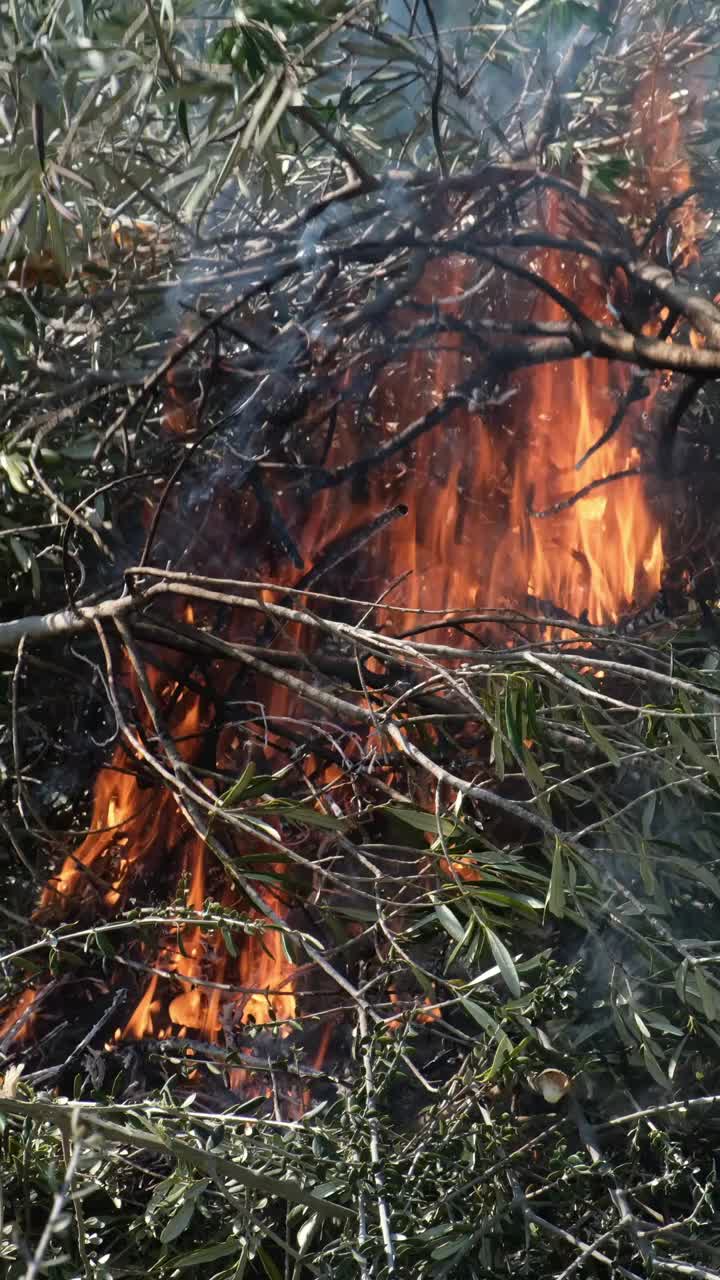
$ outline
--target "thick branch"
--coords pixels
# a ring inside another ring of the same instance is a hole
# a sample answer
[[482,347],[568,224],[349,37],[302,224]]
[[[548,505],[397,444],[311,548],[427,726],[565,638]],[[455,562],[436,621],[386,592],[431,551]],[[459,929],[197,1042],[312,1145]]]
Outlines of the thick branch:
[[720,349],[720,309],[709,299],[693,291],[691,287],[677,280],[670,271],[652,263],[643,263],[626,268],[631,276],[638,282],[650,288],[663,303],[672,309],[686,316],[712,347]]
[[124,616],[137,606],[132,596],[123,596],[117,599],[103,602],[93,606],[80,606],[76,609],[66,609],[44,615],[33,615],[6,623],[0,623],[0,652],[14,651],[22,641],[45,641],[77,634],[90,629],[96,621],[105,621]]

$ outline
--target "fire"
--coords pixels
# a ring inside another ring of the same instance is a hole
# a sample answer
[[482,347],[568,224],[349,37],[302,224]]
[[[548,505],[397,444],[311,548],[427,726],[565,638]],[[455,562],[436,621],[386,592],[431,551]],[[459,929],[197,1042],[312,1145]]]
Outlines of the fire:
[[[692,177],[685,147],[677,94],[673,95],[668,71],[659,63],[639,82],[634,101],[639,137],[647,179],[645,191],[641,187],[629,192],[636,214],[648,215],[650,198],[656,207],[681,197],[692,188]],[[698,242],[707,228],[710,219],[702,209],[697,193],[683,200],[671,214],[668,226],[658,233],[658,240],[665,240],[664,248],[667,258],[678,266],[686,267],[699,260]],[[687,90],[684,95],[691,126],[699,122],[701,94],[694,100]]]
[[[528,444],[516,461],[512,491],[509,536],[502,546],[503,559],[496,571],[501,573],[509,560],[520,565],[530,599],[558,604],[572,616],[603,624],[648,599],[659,589],[663,561],[662,539],[657,517],[650,511],[640,479],[635,476],[597,488],[578,501],[546,517],[532,519],[528,514],[528,495],[538,512],[557,506],[582,487],[637,466],[640,458],[631,438],[643,406],[631,405],[615,435],[576,469],[608,427],[616,407],[629,385],[632,376],[626,366],[616,369],[608,362],[583,358],[562,364],[542,365],[527,378]],[[595,321],[605,320],[606,304],[599,284],[577,259],[564,261],[553,250],[536,266],[563,294],[580,302]],[[565,317],[557,303],[546,299],[540,319],[560,321]],[[555,201],[550,202],[548,221],[551,229],[560,216]]]
[[[479,609],[509,607],[541,616],[547,604],[572,617],[604,624],[650,599],[660,585],[663,562],[662,532],[638,474],[602,485],[607,476],[639,468],[643,435],[656,388],[628,404],[621,423],[602,448],[593,451],[630,386],[631,371],[594,358],[539,366],[516,377],[512,385],[456,408],[435,431],[420,432],[412,446],[369,475],[352,505],[345,490],[328,490],[302,515],[301,556],[312,568],[319,550],[395,502],[408,508],[403,520],[386,525],[363,551],[354,579],[369,594],[402,578],[402,627],[418,626],[417,610],[447,611],[436,626],[447,626]],[[41,894],[38,916],[47,919],[81,914],[107,919],[156,881],[183,900],[196,919],[167,927],[153,949],[146,942],[135,950],[148,974],[136,1005],[113,1039],[176,1038],[243,1047],[242,1029],[269,1027],[279,1039],[290,1035],[301,1005],[295,968],[285,953],[277,919],[286,919],[288,907],[272,880],[281,870],[268,859],[262,866],[262,892],[271,927],[229,881],[170,789],[164,788],[123,740],[97,778],[88,834]],[[387,445],[468,377],[462,334],[450,326],[431,349],[417,345],[382,372],[370,399],[378,446]],[[155,649],[146,669],[150,686],[181,761],[200,770],[207,733],[214,726],[214,697],[223,696],[236,674],[230,663],[214,663],[211,674],[173,669],[178,656]],[[667,86],[658,72],[638,86],[639,138],[645,149],[645,178],[625,194],[632,215],[648,218],[647,208],[684,191],[691,180]],[[478,267],[457,255],[428,265],[401,328],[410,328],[429,314],[465,318]],[[609,285],[584,260],[543,249],[529,264],[598,322],[611,323]],[[198,426],[200,400],[178,364],[169,372],[166,429],[184,435]],[[364,425],[349,396],[339,414],[326,465],[343,465],[368,444]],[[694,197],[672,214],[672,255],[687,265],[706,223]],[[294,700],[284,687],[262,683],[256,690],[269,724],[262,749],[267,763],[274,758],[273,724],[293,714]],[[227,559],[242,524],[231,494],[223,494],[212,533],[214,554],[229,576]],[[200,920],[210,900],[246,917],[256,928],[227,941],[227,932]],[[245,743],[222,729],[216,741],[214,768],[232,774]],[[352,803],[352,790],[335,765],[326,768],[321,786],[343,805]],[[144,732],[154,731],[129,663],[122,673]],[[555,195],[544,202],[541,229],[561,232],[566,211]],[[0,1027],[0,1037],[31,1007],[35,992],[27,991]],[[545,296],[532,312],[532,320],[564,320],[564,313]],[[327,1021],[320,1033],[317,1063],[325,1062],[333,1034]],[[244,1068],[233,1068],[230,1083],[247,1091],[257,1088]],[[475,875],[472,865],[460,858],[444,871],[449,875]],[[387,1023],[399,1025],[407,1005],[393,988],[388,995],[399,1016]],[[429,1022],[441,1015],[428,996],[416,1016]],[[237,860],[262,854],[232,837]],[[286,627],[283,640],[302,651],[303,635]],[[177,614],[187,624],[203,622],[189,604]],[[275,495],[290,519],[294,492]],[[570,502],[580,487],[588,494]],[[468,630],[452,633],[460,643]]]
[[[546,364],[517,376],[509,393],[483,411],[459,406],[437,430],[420,436],[416,444],[373,483],[374,508],[395,500],[407,506],[408,516],[372,542],[371,564],[385,583],[410,571],[402,596],[408,612],[403,625],[410,629],[419,622],[413,611],[445,609],[460,618],[473,610],[504,607],[537,612],[558,607],[574,618],[604,624],[650,599],[659,587],[664,557],[658,516],[651,511],[639,474],[602,486],[595,483],[614,473],[638,468],[641,459],[635,440],[643,437],[645,404],[631,403],[614,437],[576,469],[588,450],[606,430],[631,379],[630,371],[596,359]],[[458,333],[449,332],[434,350],[418,349],[384,377],[373,402],[384,444],[420,418],[466,376]],[[583,262],[547,251],[530,264],[595,319],[608,322],[606,289]],[[458,256],[428,269],[419,291],[421,301],[442,299],[442,314],[461,315],[461,304],[453,302],[474,284],[474,266]],[[544,321],[565,319],[558,305],[545,298],[531,318]],[[588,496],[540,519],[532,514],[565,502],[576,490],[593,485]],[[563,215],[559,201],[548,199],[545,230],[556,231]],[[332,463],[342,463],[340,440]],[[358,436],[349,422],[344,439]],[[330,506],[327,528],[336,518],[336,509]]]
[[7,1038],[8,1043],[16,1044],[30,1038],[33,1024],[36,1016],[33,1009],[38,993],[34,987],[28,987],[21,994],[8,1014],[0,1022],[0,1044]]
[[387,991],[389,1003],[398,1011],[396,1015],[385,1019],[385,1028],[390,1031],[398,1031],[402,1026],[404,1021],[411,1015],[418,1024],[429,1024],[441,1018],[440,1008],[433,1002],[429,996],[425,996],[418,1008],[416,999],[405,997],[398,993],[395,987],[390,986]]
[[[124,746],[118,746],[108,767],[101,771],[95,787],[89,834],[43,891],[39,907],[40,915],[63,918],[70,903],[90,905],[99,902],[108,909],[123,903],[127,884],[136,869],[147,871],[146,861],[155,862],[162,849],[178,841],[181,824],[174,805],[158,804],[153,788],[141,779],[138,762],[132,759]],[[170,708],[169,725],[180,755],[191,762],[200,750],[203,713],[198,697],[187,690],[180,691],[174,682],[164,682],[155,672],[151,680],[158,700]]]
[[[457,615],[483,608],[509,607],[543,612],[546,604],[597,624],[609,623],[652,598],[659,588],[664,560],[660,521],[647,499],[641,474],[602,484],[608,475],[641,469],[640,449],[661,381],[655,375],[648,377],[645,397],[630,403],[615,434],[598,450],[585,456],[607,429],[633,377],[630,368],[594,358],[543,365],[517,377],[504,402],[479,413],[459,407],[435,430],[422,435],[370,483],[374,509],[399,501],[408,507],[408,517],[374,541],[370,559],[383,585],[410,572],[401,597],[409,610],[403,624],[409,629],[419,621],[410,610],[446,610]],[[647,251],[684,268],[698,259],[698,244],[709,223],[696,194],[679,201],[693,184],[683,138],[680,104],[659,56],[657,66],[640,80],[634,97],[636,166],[617,196],[641,235],[659,207],[678,199]],[[384,446],[422,417],[467,375],[460,334],[447,330],[428,347],[414,349],[383,374],[372,400],[372,413]],[[419,308],[403,314],[399,328],[410,328],[432,311],[451,320],[469,317],[463,299],[484,269],[456,255],[429,264],[415,295]],[[602,281],[593,263],[547,250],[528,264],[599,323],[617,324],[610,308],[617,282]],[[346,411],[345,432],[337,431],[329,464],[347,463],[348,440],[362,438],[361,425]],[[540,215],[539,230],[562,234],[566,211],[557,195],[549,196]],[[321,542],[338,526],[338,501],[327,502],[314,531]],[[541,322],[567,319],[560,307],[544,295],[530,318]],[[639,327],[656,333],[667,314],[661,312]],[[684,98],[683,114],[693,123],[698,108]],[[562,506],[580,488],[590,491],[577,502]],[[529,513],[562,507],[541,519]]]
[[[124,741],[96,780],[89,833],[43,890],[38,910],[39,918],[56,919],[75,913],[110,915],[127,905],[131,895],[155,876],[173,875],[182,890],[185,910],[202,917],[208,898],[220,897],[221,909],[244,914],[257,926],[262,917],[257,908],[249,910],[224,880],[207,846],[183,814],[172,791],[159,785]],[[297,1012],[292,966],[285,954],[279,929],[270,927],[244,935],[239,933],[231,956],[222,931],[195,922],[169,927],[156,950],[142,947],[140,965],[150,971],[145,987],[124,1027],[116,1030],[111,1042],[121,1039],[171,1038],[233,1043],[240,1027],[272,1027],[280,1038],[289,1036]],[[167,673],[178,657],[155,649],[158,667],[146,666],[149,684],[180,759],[196,766],[202,751],[205,733],[212,725],[215,708],[199,674],[191,672],[187,684]],[[218,741],[217,766],[232,769],[237,735],[223,730]],[[147,734],[153,729],[132,671],[124,673]],[[286,690],[271,689],[267,696],[268,713],[282,715],[290,710]],[[230,1083],[250,1094],[260,1087],[243,1068],[230,1071]],[[218,664],[213,673],[213,688],[222,694],[234,674],[229,664]],[[182,406],[174,383],[169,403],[169,428],[177,430]],[[262,893],[269,911],[282,918],[287,912],[278,895],[268,887]],[[185,624],[198,623],[196,607],[188,602],[178,607]],[[9,1029],[33,997],[27,993],[6,1020]],[[279,871],[273,865],[263,868],[266,874]],[[237,846],[238,857],[249,851]]]

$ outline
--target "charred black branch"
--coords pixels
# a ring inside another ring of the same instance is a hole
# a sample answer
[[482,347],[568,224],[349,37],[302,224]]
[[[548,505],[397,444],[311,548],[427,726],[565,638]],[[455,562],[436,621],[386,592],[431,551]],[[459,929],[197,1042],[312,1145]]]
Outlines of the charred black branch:
[[671,411],[660,429],[657,446],[657,466],[658,474],[663,478],[668,478],[672,475],[674,446],[678,430],[683,418],[695,400],[704,385],[706,380],[702,378],[693,378],[688,380],[680,392]]
[[271,528],[273,537],[281,549],[288,557],[296,569],[304,569],[304,562],[301,554],[284,519],[277,506],[272,500],[269,492],[258,471],[257,467],[253,467],[249,479],[260,509],[265,515]]
[[627,390],[624,394],[607,428],[592,444],[575,464],[576,470],[580,470],[583,466],[592,456],[615,436],[622,425],[628,410],[632,404],[647,397],[649,393],[649,389],[646,379],[641,375],[636,375],[632,380]]
[[700,188],[696,186],[691,186],[683,192],[675,196],[657,211],[640,243],[639,252],[642,256],[648,251],[657,232],[665,226],[671,214],[681,207],[691,198],[700,193]]
[[434,41],[436,57],[436,76],[431,103],[431,121],[434,145],[441,173],[443,178],[447,177],[448,171],[442,140],[440,122],[440,108],[444,79],[444,59],[441,46],[439,32],[434,12],[430,0],[423,0],[424,6]]

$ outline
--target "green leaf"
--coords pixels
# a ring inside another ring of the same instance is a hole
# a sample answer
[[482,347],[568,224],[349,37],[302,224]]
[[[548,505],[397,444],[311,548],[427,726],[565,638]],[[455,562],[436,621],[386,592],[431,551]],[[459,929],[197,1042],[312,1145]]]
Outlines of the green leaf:
[[218,805],[223,808],[229,808],[239,800],[247,789],[254,778],[256,771],[256,766],[251,760],[246,766],[238,780],[224,793],[219,797]]
[[605,160],[596,167],[592,175],[594,185],[600,187],[612,195],[617,189],[618,183],[629,176],[631,172],[630,161],[624,156],[614,156]]
[[690,869],[690,873],[692,877],[698,880],[703,884],[712,892],[715,897],[720,899],[720,882],[715,874],[705,866],[693,860]]
[[460,999],[462,1006],[481,1027],[490,1034],[494,1036],[497,1034],[499,1027],[497,1021],[483,1008],[475,1001],[465,996],[461,996]]
[[648,1025],[675,1037],[682,1037],[684,1033],[682,1029],[673,1024],[661,1014],[644,1010],[644,1018]]
[[523,751],[522,735],[522,717],[521,713],[522,689],[518,685],[509,683],[506,687],[505,702],[505,716],[508,740],[516,756],[521,760]]
[[269,1280],[283,1280],[282,1274],[270,1254],[266,1252],[264,1248],[260,1247],[257,1252],[257,1255]]
[[652,1077],[663,1089],[670,1090],[672,1087],[670,1080],[650,1048],[647,1043],[643,1043],[641,1047],[641,1052],[645,1066]]
[[0,351],[3,355],[6,366],[12,378],[17,379],[21,377],[21,367],[19,363],[14,345],[6,337],[0,330]]
[[670,734],[676,745],[680,746],[690,761],[716,777],[720,776],[720,767],[716,758],[704,752],[698,742],[683,729],[677,720],[670,720],[668,723]]
[[518,997],[522,994],[522,990],[516,967],[511,955],[503,942],[488,926],[484,925],[484,930],[494,958],[506,985],[514,997]]
[[556,841],[551,870],[551,874],[546,901],[546,905],[552,914],[559,919],[563,918],[565,911],[565,889],[563,856],[560,842]]
[[178,102],[177,112],[177,116],[179,127],[189,147],[191,144],[191,139],[189,130],[187,102],[183,99]]
[[303,804],[290,804],[279,800],[273,801],[262,807],[262,812],[270,817],[276,816],[285,821],[294,822],[328,831],[341,831],[348,825],[348,819],[321,812]]
[[456,941],[447,958],[446,964],[449,969],[452,966],[457,956],[462,952],[467,950],[476,926],[476,918],[473,914],[469,920],[461,938]]
[[620,757],[613,746],[592,721],[589,715],[585,711],[581,711],[582,717],[586,729],[591,738],[600,749],[610,762],[616,765],[620,765]]
[[535,759],[531,751],[522,744],[521,762],[523,770],[535,794],[540,797],[538,801],[538,807],[543,809],[545,813],[549,813],[549,804],[547,799],[542,793],[547,789],[547,781]]
[[513,1053],[513,1043],[505,1033],[501,1033],[495,1053],[491,1064],[487,1071],[480,1077],[484,1080],[489,1081],[498,1075],[507,1058]]
[[711,1022],[717,1019],[720,1006],[720,995],[708,980],[701,966],[697,966],[693,974],[705,1017]]
[[303,1253],[311,1242],[316,1230],[319,1220],[318,1215],[313,1215],[306,1220],[298,1229],[297,1234],[297,1241],[299,1250]]
[[526,16],[529,13],[540,8],[542,6],[548,2],[548,0],[523,0],[519,7],[515,16],[516,20]]
[[104,932],[100,929],[94,936],[94,940],[101,953],[109,958],[115,957],[115,949]]
[[197,182],[186,198],[183,208],[184,217],[189,220],[193,217],[195,211],[208,195],[215,182],[216,174],[212,166],[204,167]]
[[335,1181],[328,1181],[312,1187],[312,1192],[313,1196],[319,1199],[323,1199],[330,1195],[333,1195],[343,1188],[344,1183]]
[[387,805],[383,810],[407,825],[413,828],[436,836],[439,828],[445,837],[451,837],[462,829],[458,824],[447,818],[425,811],[401,806]]
[[0,467],[5,470],[12,488],[19,494],[26,495],[31,491],[26,484],[27,465],[17,453],[8,454],[0,451]]
[[651,897],[655,895],[657,885],[653,866],[648,854],[647,841],[641,839],[639,849],[639,859],[641,876],[646,893]]
[[238,951],[233,939],[232,934],[230,929],[223,925],[221,928],[221,933],[225,947],[229,955],[235,958],[238,956]]
[[215,1261],[220,1258],[230,1256],[238,1252],[240,1245],[238,1239],[229,1239],[222,1242],[197,1249],[178,1258],[174,1257],[172,1261],[173,1268],[178,1269],[194,1268],[206,1263]]
[[160,1236],[161,1243],[166,1244],[179,1237],[188,1226],[195,1212],[196,1202],[195,1197],[187,1197],[177,1210],[167,1222]]
[[[21,205],[23,198],[29,191],[32,185],[34,174],[32,169],[25,169],[15,184],[4,184],[4,189],[0,189],[0,219],[11,221],[16,208]],[[1,239],[4,239],[7,233],[3,233]]]
[[472,1240],[472,1236],[463,1235],[440,1245],[433,1250],[431,1254],[432,1258],[439,1261],[451,1258],[467,1247]]
[[22,539],[12,536],[9,540],[13,551],[22,571],[26,572],[30,571],[32,564],[32,557],[25,544]]
[[32,335],[28,329],[15,319],[9,316],[0,316],[0,333],[18,343],[23,344],[32,340]]
[[453,912],[444,903],[434,903],[434,912],[446,931],[456,942],[460,942],[465,936],[465,929]]
[[493,735],[490,754],[490,763],[495,765],[495,770],[499,781],[503,781],[505,774],[504,752],[502,736],[499,730],[496,730]]

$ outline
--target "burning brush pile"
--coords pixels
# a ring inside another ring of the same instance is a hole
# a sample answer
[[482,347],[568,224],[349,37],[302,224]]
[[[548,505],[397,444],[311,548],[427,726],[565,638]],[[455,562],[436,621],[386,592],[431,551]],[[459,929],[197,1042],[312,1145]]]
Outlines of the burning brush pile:
[[[665,1265],[648,1216],[661,1234],[675,1211],[672,1166],[698,1141],[691,1128],[639,1130],[640,1116],[673,1114],[674,1088],[706,1123],[720,1006],[713,945],[718,758],[712,454],[701,432],[720,367],[720,283],[701,262],[717,216],[691,178],[684,121],[660,66],[634,87],[638,163],[604,198],[582,176],[510,157],[442,176],[400,170],[355,179],[247,238],[230,287],[222,272],[179,320],[160,362],[106,424],[92,464],[113,516],[100,534],[82,503],[66,511],[61,566],[68,599],[54,612],[0,624],[0,643],[13,657],[10,784],[23,832],[7,819],[9,847],[38,883],[33,907],[6,956],[0,1043],[7,1115],[61,1126],[72,1181],[92,1158],[103,1193],[113,1194],[112,1150],[123,1151],[154,1198],[129,1247],[135,1267],[146,1235],[161,1234],[167,1275],[242,1254],[277,1275],[277,1200],[293,1207],[295,1276],[314,1236],[336,1242],[340,1266],[364,1265],[377,1226],[378,1269],[341,1274],[400,1274],[414,1235],[411,1189],[432,1181],[508,1233],[543,1232],[614,1267],[615,1256]],[[610,1211],[596,1210],[597,1249],[541,1204],[518,1153],[543,1162],[549,1136],[559,1161],[538,1180],[563,1179],[563,1160],[582,1168],[595,1197],[608,1179]],[[495,1256],[452,1211],[423,1225],[434,1262]],[[233,1187],[242,1229],[202,1249],[220,1178]],[[33,711],[35,682],[62,682],[65,710],[49,743]],[[607,1160],[629,1132],[656,1149],[617,1186]],[[712,1160],[701,1150],[687,1216],[711,1215]],[[403,1223],[387,1207],[405,1179],[410,1205]],[[48,849],[46,876],[28,851],[27,831]],[[192,1248],[173,1253],[195,1214]],[[502,1198],[484,1168],[504,1168]],[[367,1167],[353,1169],[353,1147],[369,1152]],[[68,751],[84,741],[77,778]],[[88,763],[99,765],[86,800]]]

